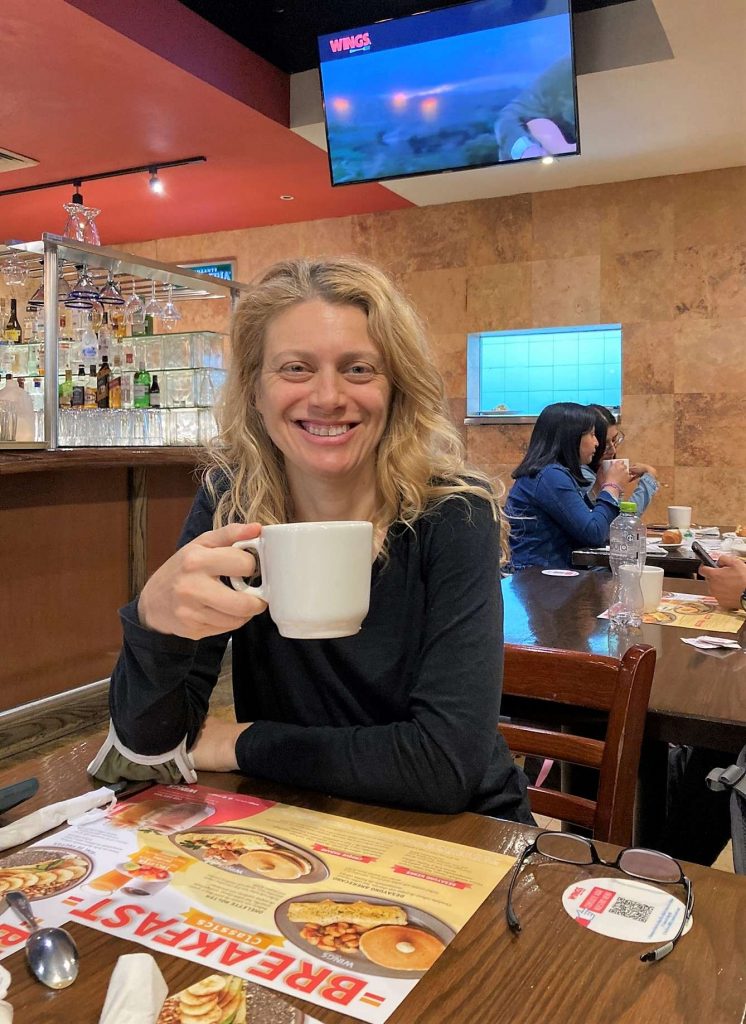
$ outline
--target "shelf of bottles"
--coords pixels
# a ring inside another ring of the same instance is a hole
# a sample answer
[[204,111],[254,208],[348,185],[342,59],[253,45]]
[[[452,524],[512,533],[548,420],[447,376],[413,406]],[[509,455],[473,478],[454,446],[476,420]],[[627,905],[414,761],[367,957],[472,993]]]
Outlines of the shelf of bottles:
[[[6,328],[7,303],[0,297],[0,373],[10,396],[4,404],[0,386],[0,409],[25,409],[21,439],[20,411],[15,439],[33,443],[26,446],[67,447],[195,446],[208,444],[217,434],[214,407],[226,377],[226,336],[221,332],[202,330],[178,331],[181,316],[172,299],[221,297],[235,300],[245,285],[202,278],[179,268],[108,249],[75,244],[55,236],[44,236],[43,249],[21,254],[33,274],[56,292],[54,270],[48,272],[44,262],[51,248],[68,262],[60,264],[58,285],[65,287],[81,271],[70,258],[86,261],[99,290],[115,289],[90,308],[71,308],[60,299],[57,319],[39,303],[28,305],[17,330]],[[148,295],[154,303],[159,288],[161,315],[145,315]],[[45,335],[54,329],[57,359],[50,361]],[[47,444],[52,402],[53,444]],[[125,314],[131,306],[140,307],[136,317]],[[24,399],[13,403],[18,388]],[[9,420],[0,430],[14,429]],[[52,389],[47,378],[57,376]]]

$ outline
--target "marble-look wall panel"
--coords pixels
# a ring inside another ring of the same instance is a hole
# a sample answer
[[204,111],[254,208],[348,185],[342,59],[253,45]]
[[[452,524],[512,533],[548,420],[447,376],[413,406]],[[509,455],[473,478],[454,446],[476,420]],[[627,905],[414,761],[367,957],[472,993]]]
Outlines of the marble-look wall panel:
[[466,396],[466,347],[464,341],[465,336],[461,333],[456,332],[447,334],[429,334],[429,338],[435,363],[444,380],[445,392],[449,398],[462,400],[465,404]]
[[532,325],[531,305],[531,263],[511,263],[476,268],[469,270],[467,281],[467,331],[523,329]]
[[602,217],[602,190],[596,186],[572,189],[540,192],[532,196],[533,224],[533,259],[552,260],[597,254],[600,249],[600,236]]
[[675,227],[674,244],[677,249],[700,245],[731,243],[746,241],[746,167],[734,167],[692,174],[678,175],[671,179],[673,200],[675,207]]
[[658,321],[672,319],[675,296],[673,282],[673,252],[669,250],[644,250],[634,252],[612,253],[601,253],[601,319],[603,323],[642,320]]
[[716,320],[682,319],[675,324],[674,347],[674,360],[665,360],[671,366],[674,384],[673,391],[677,393],[707,393],[730,392],[740,394],[746,402],[746,318]]
[[467,204],[467,220],[468,266],[479,266],[528,261],[532,255],[532,196],[528,194],[476,201]]
[[676,315],[716,319],[746,316],[746,243],[703,245],[675,251],[674,282],[676,298]]
[[353,218],[352,240],[355,251],[381,265],[396,275],[414,271],[466,266],[468,246],[466,203],[449,204],[361,215]]
[[744,427],[744,395],[720,392],[707,394],[683,394],[674,396],[676,466],[718,466],[723,479],[734,472],[743,476],[746,469],[746,446],[742,442]]
[[625,395],[623,399],[622,420],[625,437],[623,456],[635,462],[641,462],[656,465],[676,465],[674,434],[674,396],[670,394],[645,394],[643,395]]
[[601,248],[608,253],[634,253],[650,251],[669,251],[673,249],[675,208],[672,190],[672,178],[662,177],[617,183],[603,187],[603,208],[601,232]]
[[531,263],[531,297],[532,327],[548,327],[582,325],[600,322],[600,272],[601,262],[598,254],[564,259],[538,260]]
[[504,425],[483,425],[467,427],[467,439],[469,458],[473,463],[489,472],[488,465],[509,465],[509,474],[523,460],[533,426],[529,424]]
[[[676,487],[677,471],[675,467],[662,465],[654,459],[643,460],[647,463],[653,465],[656,470],[659,484],[659,489],[654,496],[643,517],[646,522],[660,524],[667,523],[667,506],[680,502],[676,496]],[[687,500],[680,503],[688,504]],[[625,458],[627,454],[625,450],[624,454]]]
[[624,403],[626,395],[657,394],[672,394],[674,390],[674,373],[677,356],[676,351],[677,325],[671,321],[645,321],[623,323],[622,387]]
[[464,331],[463,345],[465,349],[466,305],[466,286],[467,272],[465,268],[456,269],[417,271],[401,275],[400,282],[403,290],[426,322],[430,333],[443,332]]
[[724,473],[721,466],[704,463],[697,466],[676,466],[676,504],[691,504],[693,521],[707,525],[716,525],[725,530],[733,530],[740,524],[746,525],[746,473],[740,472]]

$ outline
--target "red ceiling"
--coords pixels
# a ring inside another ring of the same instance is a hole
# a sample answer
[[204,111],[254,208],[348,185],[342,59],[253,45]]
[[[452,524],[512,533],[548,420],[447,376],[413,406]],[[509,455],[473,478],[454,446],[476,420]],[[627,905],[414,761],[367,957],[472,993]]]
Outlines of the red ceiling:
[[[377,184],[331,189],[326,154],[288,130],[288,77],[173,0],[6,0],[2,0],[3,42],[0,64],[0,146],[39,160],[38,166],[0,175],[0,190],[41,182],[198,155],[207,156],[207,162],[161,172],[167,193],[159,198],[149,191],[145,174],[87,183],[81,188],[86,204],[102,207],[99,226],[103,243],[117,243],[406,207],[410,204]],[[65,187],[0,198],[0,240],[38,238],[43,231],[61,231],[65,216],[60,204],[68,201],[73,189]],[[279,200],[282,193],[296,196],[293,202]]]

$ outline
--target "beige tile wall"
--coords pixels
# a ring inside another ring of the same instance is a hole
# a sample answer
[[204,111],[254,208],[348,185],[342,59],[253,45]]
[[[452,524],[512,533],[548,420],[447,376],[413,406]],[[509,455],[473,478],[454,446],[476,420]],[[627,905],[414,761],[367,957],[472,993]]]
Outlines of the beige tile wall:
[[[274,259],[301,254],[326,254],[354,251],[384,265],[411,296],[430,325],[436,357],[443,372],[454,418],[462,420],[465,406],[465,339],[469,331],[621,321],[624,330],[623,421],[627,439],[624,455],[656,465],[664,486],[648,512],[650,522],[662,519],[667,503],[692,503],[696,520],[728,526],[746,521],[746,402],[746,167],[295,224],[159,240],[134,248],[165,262],[235,256],[238,277],[246,281]],[[465,433],[470,460],[507,481],[527,442],[529,429],[518,425],[468,427]],[[208,311],[216,329],[227,327],[227,312],[214,305]]]

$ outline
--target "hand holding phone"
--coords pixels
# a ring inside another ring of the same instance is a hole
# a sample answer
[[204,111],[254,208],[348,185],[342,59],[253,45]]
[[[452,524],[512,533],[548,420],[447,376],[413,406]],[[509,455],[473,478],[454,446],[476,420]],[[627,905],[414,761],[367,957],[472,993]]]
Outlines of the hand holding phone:
[[703,564],[709,567],[714,568],[718,567],[718,563],[710,554],[697,540],[692,542],[692,550],[697,556]]

